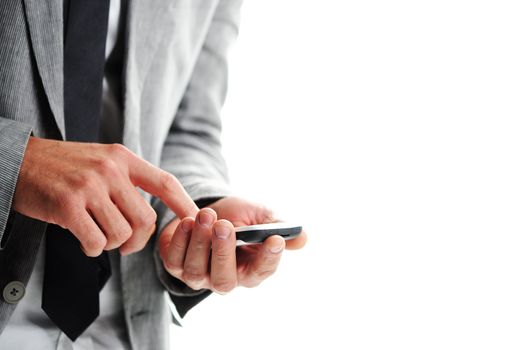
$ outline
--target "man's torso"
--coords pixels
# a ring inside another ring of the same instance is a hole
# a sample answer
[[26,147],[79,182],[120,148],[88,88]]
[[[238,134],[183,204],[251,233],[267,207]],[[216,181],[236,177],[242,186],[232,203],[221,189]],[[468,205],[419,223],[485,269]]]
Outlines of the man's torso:
[[[132,151],[156,165],[160,162],[161,149],[189,80],[218,0],[164,0],[152,2],[134,0],[129,2],[129,9],[122,71],[121,104],[123,115],[121,142]],[[63,98],[63,75],[62,10],[61,1],[19,0],[3,0],[0,6],[0,92],[0,116],[22,122],[32,126],[34,136],[48,138],[61,139],[64,135]],[[121,259],[121,285],[125,322],[128,328],[130,341],[140,348],[160,349],[166,348],[168,327],[171,317],[166,306],[166,294],[156,277],[152,255],[154,243],[152,239],[143,251]],[[11,233],[5,234],[0,252],[0,288],[4,289],[11,281],[18,281],[27,287],[47,224],[16,214]],[[0,331],[5,327],[16,305],[0,300]],[[151,328],[156,330],[153,339],[147,339]]]

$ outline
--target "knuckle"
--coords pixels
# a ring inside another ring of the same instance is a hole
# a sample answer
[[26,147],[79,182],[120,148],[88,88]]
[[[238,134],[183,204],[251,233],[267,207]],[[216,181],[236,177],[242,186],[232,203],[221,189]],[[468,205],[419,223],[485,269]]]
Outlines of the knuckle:
[[105,237],[101,235],[89,235],[83,240],[82,244],[85,250],[85,253],[90,256],[98,256],[102,252],[106,245],[107,241]]
[[136,221],[136,226],[139,228],[143,229],[147,229],[153,226],[155,223],[157,219],[157,215],[155,211],[153,209],[149,209],[144,213],[140,215],[139,216]]
[[178,264],[176,259],[171,255],[164,257],[163,260],[165,265],[171,270],[180,270],[181,268],[182,267]]
[[134,239],[125,243],[125,248],[132,252],[136,252],[140,251],[146,246],[147,240],[143,239]]
[[161,257],[164,267],[173,275],[177,277],[181,277],[182,276],[183,268],[182,263],[179,263],[177,258],[176,260],[172,254],[164,254],[164,257],[162,254]]
[[218,281],[220,282],[213,283],[213,290],[218,293],[223,294],[231,292],[236,286],[236,282],[234,281]]
[[144,249],[148,241],[145,239],[141,239],[143,240],[137,240],[133,245],[134,250],[136,251],[140,251]]
[[185,251],[187,247],[186,244],[177,240],[173,239],[170,243],[170,249],[176,252],[183,252]]
[[194,285],[201,285],[204,281],[206,277],[205,274],[199,272],[187,269],[189,270],[184,269],[182,276],[183,280]]
[[147,214],[146,218],[146,222],[147,227],[151,227],[151,226],[155,225],[155,224],[157,220],[157,216],[156,211],[150,208]]
[[105,177],[112,177],[117,176],[118,172],[118,168],[116,163],[113,159],[107,158],[102,158],[97,161],[96,168],[99,174]]
[[185,280],[186,285],[190,288],[196,291],[197,291],[205,287],[202,283],[198,283],[186,282]]
[[164,260],[164,265],[166,269],[172,276],[177,277],[181,277],[182,275],[182,268],[173,264],[167,260]]
[[164,191],[172,191],[176,184],[177,184],[177,180],[174,175],[171,174],[165,171],[162,171],[160,177],[160,182],[161,186]]
[[190,250],[192,246],[195,250],[201,251],[199,250],[206,250],[206,248],[210,246],[211,239],[209,235],[201,235],[200,233],[196,235],[193,235],[190,241]]
[[125,242],[132,236],[133,232],[132,228],[128,225],[126,228],[121,230],[120,233],[120,238]]
[[115,249],[121,246],[121,243],[116,241],[116,240],[111,239],[107,239],[107,243],[104,248],[104,250],[110,250]]
[[90,193],[96,191],[98,187],[95,179],[95,175],[94,173],[89,171],[90,172],[85,172],[78,176],[77,180],[76,181],[76,189],[83,192],[86,192]]
[[131,152],[130,151],[127,147],[123,145],[118,143],[116,143],[108,145],[108,147],[110,155],[117,157],[124,157],[128,156]]
[[126,224],[124,228],[122,228],[118,231],[117,236],[118,238],[124,241],[126,241],[132,236],[133,232],[132,227],[131,229],[130,225]]
[[227,260],[230,256],[234,255],[235,250],[233,245],[232,249],[229,248],[231,247],[226,247],[225,245],[216,243],[218,244],[213,245],[212,256],[213,259],[222,260]]
[[212,239],[212,235],[211,231],[202,229],[198,231],[194,230],[190,237],[189,244],[190,248],[193,247],[198,250],[206,250],[211,245]]
[[109,247],[112,249],[120,246],[124,243],[131,237],[133,232],[132,231],[130,227],[127,228],[129,229],[123,229],[110,233],[109,237],[107,239],[107,247]]

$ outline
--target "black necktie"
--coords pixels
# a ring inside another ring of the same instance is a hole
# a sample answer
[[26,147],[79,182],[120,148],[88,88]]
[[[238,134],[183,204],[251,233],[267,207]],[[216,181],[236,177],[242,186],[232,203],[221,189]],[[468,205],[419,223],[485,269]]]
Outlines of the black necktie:
[[[101,109],[102,84],[105,56],[105,49],[108,21],[109,0],[70,0],[64,2],[64,30],[65,34],[64,47],[64,83],[65,121],[67,140],[71,141],[94,142],[98,141],[98,137]],[[87,257],[80,248],[79,242],[72,233],[56,225],[49,224],[46,233],[46,255],[42,297],[42,308],[50,318],[70,339],[74,340],[99,316],[99,293],[110,276],[110,265],[106,251],[97,258]]]

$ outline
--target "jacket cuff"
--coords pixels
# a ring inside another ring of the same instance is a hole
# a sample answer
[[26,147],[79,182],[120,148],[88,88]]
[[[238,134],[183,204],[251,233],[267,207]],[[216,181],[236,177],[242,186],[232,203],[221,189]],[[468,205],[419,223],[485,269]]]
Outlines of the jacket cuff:
[[15,191],[19,173],[27,144],[31,131],[31,126],[20,122],[0,117],[0,240],[2,243],[0,250],[5,246],[9,233],[6,229],[11,210],[13,198]]

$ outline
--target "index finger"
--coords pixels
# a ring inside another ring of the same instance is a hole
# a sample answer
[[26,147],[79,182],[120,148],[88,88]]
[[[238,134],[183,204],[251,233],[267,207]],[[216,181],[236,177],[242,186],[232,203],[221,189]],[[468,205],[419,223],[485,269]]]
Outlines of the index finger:
[[195,217],[199,209],[175,176],[153,165],[145,160],[133,155],[133,159],[129,163],[129,176],[132,183],[147,192],[158,197],[181,219],[188,216]]

